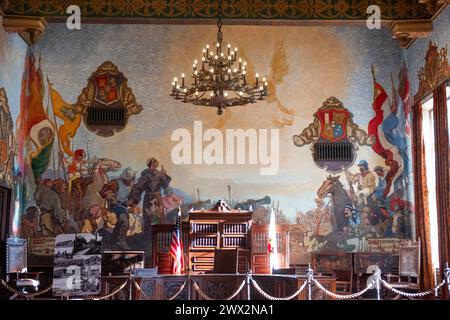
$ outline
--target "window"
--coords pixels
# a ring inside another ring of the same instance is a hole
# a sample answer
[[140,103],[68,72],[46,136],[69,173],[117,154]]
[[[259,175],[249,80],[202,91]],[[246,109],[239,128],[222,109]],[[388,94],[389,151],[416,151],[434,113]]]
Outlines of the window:
[[427,179],[426,183],[428,190],[428,205],[430,217],[431,250],[433,268],[436,270],[439,266],[439,251],[438,234],[437,213],[436,190],[436,184],[435,155],[436,153],[434,139],[434,128],[433,105],[433,98],[431,98],[422,105],[423,121],[422,125],[424,141],[425,155],[425,163]]

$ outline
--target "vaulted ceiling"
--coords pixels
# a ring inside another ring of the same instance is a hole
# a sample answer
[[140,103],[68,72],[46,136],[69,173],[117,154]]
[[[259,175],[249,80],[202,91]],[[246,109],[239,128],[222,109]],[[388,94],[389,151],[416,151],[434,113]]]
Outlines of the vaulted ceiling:
[[[403,46],[408,46],[415,37],[426,36],[432,29],[432,21],[450,1],[450,0],[303,0],[296,1],[292,0],[223,0],[223,19],[230,23],[253,24],[292,24],[297,25],[334,23],[345,24],[365,21],[369,15],[366,10],[370,5],[377,4],[381,10],[381,20],[390,23],[393,35],[400,39]],[[38,29],[45,29],[46,22],[55,22],[64,21],[68,16],[67,7],[71,5],[78,5],[81,9],[81,15],[83,20],[100,23],[212,23],[217,15],[218,1],[214,0],[62,0],[0,0],[0,7],[6,17],[4,22],[5,28],[11,31],[16,31],[20,28],[16,25],[20,19],[25,20],[29,30],[33,20],[40,20]]]

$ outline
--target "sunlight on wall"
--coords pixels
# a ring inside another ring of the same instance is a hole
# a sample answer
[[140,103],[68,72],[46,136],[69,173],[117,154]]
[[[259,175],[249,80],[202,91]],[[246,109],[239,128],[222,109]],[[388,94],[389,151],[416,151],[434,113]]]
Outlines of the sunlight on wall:
[[423,106],[423,132],[425,151],[425,155],[428,195],[428,202],[430,217],[431,248],[432,258],[432,263],[434,268],[439,268],[439,248],[438,237],[437,214],[435,174],[436,176],[435,167],[435,155],[434,130],[433,107],[433,98],[424,103]]

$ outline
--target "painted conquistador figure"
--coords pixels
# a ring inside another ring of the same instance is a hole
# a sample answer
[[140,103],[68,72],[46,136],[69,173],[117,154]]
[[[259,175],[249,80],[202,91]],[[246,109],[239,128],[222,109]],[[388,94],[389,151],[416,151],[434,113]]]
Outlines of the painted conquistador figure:
[[142,193],[144,193],[143,209],[144,211],[143,232],[146,237],[150,237],[151,226],[154,214],[159,218],[159,223],[165,223],[165,211],[161,194],[162,190],[167,189],[169,186],[171,178],[167,173],[163,166],[161,166],[161,170],[158,169],[159,165],[159,161],[155,158],[150,158],[147,162],[147,166],[148,168],[143,171],[137,183],[133,187],[128,198],[128,205],[133,206],[137,205],[140,202]]

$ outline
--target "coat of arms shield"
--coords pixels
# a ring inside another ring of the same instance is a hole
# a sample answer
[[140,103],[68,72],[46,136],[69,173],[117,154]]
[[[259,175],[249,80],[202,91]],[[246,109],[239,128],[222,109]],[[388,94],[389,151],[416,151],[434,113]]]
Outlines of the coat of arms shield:
[[319,120],[321,124],[321,128],[320,137],[331,142],[336,142],[345,139],[347,136],[347,131],[346,127],[349,116],[349,112],[344,109],[323,109],[318,111],[316,115]]

